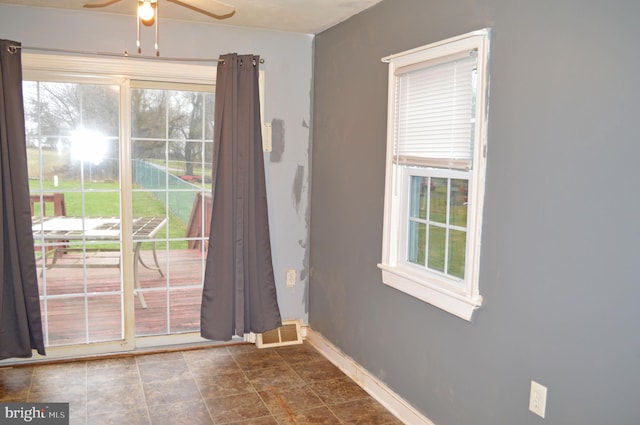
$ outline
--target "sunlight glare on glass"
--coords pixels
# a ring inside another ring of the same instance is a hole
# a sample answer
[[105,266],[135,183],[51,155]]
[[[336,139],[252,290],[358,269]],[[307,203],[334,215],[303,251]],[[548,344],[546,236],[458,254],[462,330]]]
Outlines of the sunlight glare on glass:
[[73,132],[71,139],[70,153],[72,161],[80,161],[97,165],[103,161],[107,152],[107,142],[106,137],[98,132],[81,128]]

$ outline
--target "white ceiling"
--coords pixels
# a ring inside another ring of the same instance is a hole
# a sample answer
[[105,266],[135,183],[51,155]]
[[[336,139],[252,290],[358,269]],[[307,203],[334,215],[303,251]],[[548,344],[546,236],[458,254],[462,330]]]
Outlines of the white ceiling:
[[[235,7],[236,13],[230,18],[219,20],[178,5],[161,0],[160,7],[160,17],[201,22],[215,22],[227,25],[260,28],[301,33],[316,34],[368,8],[382,0],[222,0]],[[96,9],[86,9],[82,8],[83,0],[0,0],[0,3],[5,3],[52,8],[61,8],[90,11],[94,13],[114,13],[135,15],[137,0],[122,0],[107,7]]]

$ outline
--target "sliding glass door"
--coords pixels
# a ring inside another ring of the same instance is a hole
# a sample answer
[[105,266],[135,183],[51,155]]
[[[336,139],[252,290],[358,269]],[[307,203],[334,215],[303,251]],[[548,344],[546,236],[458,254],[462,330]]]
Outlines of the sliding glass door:
[[[199,340],[199,315],[211,210],[211,166],[213,129],[214,85],[194,77],[206,71],[213,74],[212,67],[167,65],[171,81],[158,81],[145,73],[162,73],[163,66],[148,67],[134,62],[90,61],[74,58],[47,58],[30,70],[29,56],[23,83],[33,227],[45,341],[49,354],[59,352],[64,356],[130,350],[136,347]],[[108,69],[117,70],[112,77],[106,76]]]

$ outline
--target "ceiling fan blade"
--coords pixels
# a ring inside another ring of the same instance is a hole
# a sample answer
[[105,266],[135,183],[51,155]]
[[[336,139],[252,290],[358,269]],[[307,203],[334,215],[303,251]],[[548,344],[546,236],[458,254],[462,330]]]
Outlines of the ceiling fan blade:
[[122,0],[90,0],[83,3],[83,7],[88,8],[98,8],[105,7],[118,2]]
[[218,19],[225,19],[235,15],[235,8],[227,3],[215,0],[166,0],[168,1]]

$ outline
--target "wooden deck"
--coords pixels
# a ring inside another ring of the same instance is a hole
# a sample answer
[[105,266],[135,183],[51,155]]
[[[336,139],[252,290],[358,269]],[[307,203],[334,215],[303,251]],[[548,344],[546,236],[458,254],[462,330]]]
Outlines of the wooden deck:
[[[68,266],[82,265],[82,253],[70,252],[59,256],[55,266],[42,271],[39,266],[39,287],[41,299],[41,310],[47,346],[56,346],[118,340],[122,338],[123,319],[120,271],[117,254],[112,252],[91,253],[88,262],[93,266],[89,268],[73,268]],[[136,336],[163,335],[174,333],[199,331],[202,284],[206,256],[198,249],[158,251],[158,262],[165,276],[161,276],[159,272],[138,265],[140,292],[148,307],[142,308],[140,296],[135,296],[135,324]],[[146,264],[153,264],[152,252],[144,250],[141,257]]]

